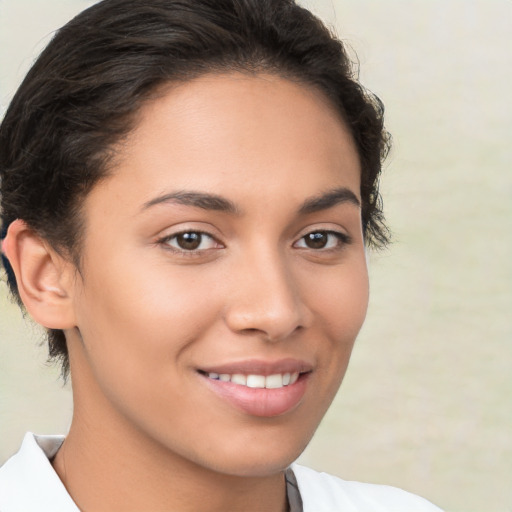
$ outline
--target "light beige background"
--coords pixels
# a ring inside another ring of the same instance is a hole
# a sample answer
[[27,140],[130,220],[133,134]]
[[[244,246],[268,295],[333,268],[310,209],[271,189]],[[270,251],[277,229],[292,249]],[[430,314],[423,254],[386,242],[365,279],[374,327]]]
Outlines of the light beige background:
[[[363,0],[311,1],[306,3],[328,20],[359,55],[362,80],[386,103],[388,124],[396,143],[383,178],[385,205],[396,243],[386,253],[370,256],[372,291],[369,313],[341,391],[301,462],[349,479],[391,484],[425,496],[447,510],[465,512],[512,511],[512,291],[512,176],[512,2],[508,0]],[[58,370],[45,365],[45,349],[36,347],[42,337],[35,327],[23,323],[15,307],[8,303],[4,283],[0,284],[0,463],[16,450],[26,429],[41,433],[66,432],[71,412],[70,390],[58,381]],[[0,0],[0,103],[2,110],[50,33],[91,2],[86,0]]]

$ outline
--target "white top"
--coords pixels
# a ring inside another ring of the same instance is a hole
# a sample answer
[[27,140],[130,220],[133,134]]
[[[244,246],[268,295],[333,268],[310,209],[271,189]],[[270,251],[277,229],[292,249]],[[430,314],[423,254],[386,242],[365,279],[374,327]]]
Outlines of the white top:
[[[49,460],[56,454],[65,437],[60,436],[36,436],[31,433],[27,433],[19,451],[0,468],[0,512],[80,512],[54,470]],[[393,487],[346,481],[324,473],[320,473],[294,463],[291,467],[296,478],[303,504],[303,512],[442,512],[438,508],[422,498]]]

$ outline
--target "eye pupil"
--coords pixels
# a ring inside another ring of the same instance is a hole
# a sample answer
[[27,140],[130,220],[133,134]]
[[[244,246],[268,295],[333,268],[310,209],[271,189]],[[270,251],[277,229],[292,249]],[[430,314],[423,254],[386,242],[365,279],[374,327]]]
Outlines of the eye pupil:
[[318,232],[314,233],[310,233],[305,236],[305,242],[308,247],[314,249],[319,249],[323,248],[327,245],[328,241],[328,234],[323,232]]
[[183,249],[189,250],[193,250],[197,249],[200,245],[202,240],[202,234],[195,232],[189,232],[187,233],[182,233],[176,236],[176,240],[177,244]]

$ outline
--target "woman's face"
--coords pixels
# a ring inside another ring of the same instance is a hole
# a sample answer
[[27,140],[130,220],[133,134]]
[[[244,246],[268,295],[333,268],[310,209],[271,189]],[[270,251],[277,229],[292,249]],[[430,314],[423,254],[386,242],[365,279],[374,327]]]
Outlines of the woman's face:
[[84,201],[85,233],[81,277],[77,280],[74,308],[81,339],[71,336],[69,346],[78,409],[84,402],[99,427],[116,423],[118,436],[136,435],[157,444],[171,456],[227,474],[262,475],[279,471],[292,462],[305,448],[338,389],[346,369],[354,341],[364,319],[369,295],[360,210],[360,168],[354,144],[338,114],[316,90],[275,76],[231,74],[204,77],[172,88],[143,108],[138,126],[120,148],[112,175],[98,184]]

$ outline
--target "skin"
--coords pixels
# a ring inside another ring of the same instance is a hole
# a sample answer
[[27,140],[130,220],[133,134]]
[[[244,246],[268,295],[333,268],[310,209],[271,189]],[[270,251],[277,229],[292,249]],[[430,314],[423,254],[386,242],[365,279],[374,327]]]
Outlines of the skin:
[[[96,186],[84,201],[85,232],[80,274],[19,221],[10,229],[5,248],[22,280],[47,293],[31,307],[31,289],[22,282],[19,288],[31,314],[45,326],[65,329],[69,347],[75,409],[70,433],[52,464],[76,502],[83,511],[177,510],[184,511],[250,510],[287,511],[283,471],[304,450],[342,382],[356,336],[364,320],[368,299],[368,282],[360,209],[354,200],[331,201],[305,212],[304,204],[341,188],[360,200],[360,167],[354,143],[342,120],[321,92],[276,76],[230,74],[207,76],[168,89],[142,108],[137,126],[120,148],[111,175]],[[309,369],[304,394],[296,405],[282,414],[265,417],[246,413],[212,391],[198,369],[250,360],[274,361],[289,358],[307,363]],[[234,205],[235,212],[204,208],[161,198],[182,191],[220,195]],[[180,247],[176,232],[207,232],[195,253]],[[23,272],[24,261],[32,261],[29,248],[38,244],[38,255],[46,251],[44,271]],[[323,233],[326,247],[309,247],[304,237],[309,233]],[[50,296],[56,305],[45,308]]]

